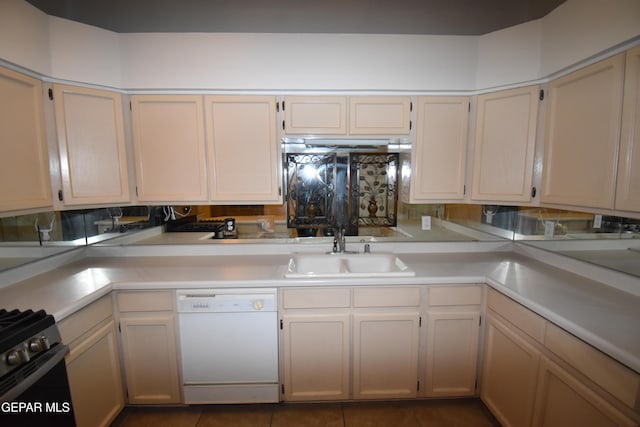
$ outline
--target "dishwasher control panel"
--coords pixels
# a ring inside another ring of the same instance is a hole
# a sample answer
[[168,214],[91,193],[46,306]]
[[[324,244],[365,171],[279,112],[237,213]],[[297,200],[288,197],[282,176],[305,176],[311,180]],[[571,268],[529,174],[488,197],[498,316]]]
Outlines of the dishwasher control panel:
[[277,293],[276,289],[269,288],[261,289],[202,289],[176,290],[177,304],[177,311],[182,313],[195,312],[237,312],[276,311],[276,297]]

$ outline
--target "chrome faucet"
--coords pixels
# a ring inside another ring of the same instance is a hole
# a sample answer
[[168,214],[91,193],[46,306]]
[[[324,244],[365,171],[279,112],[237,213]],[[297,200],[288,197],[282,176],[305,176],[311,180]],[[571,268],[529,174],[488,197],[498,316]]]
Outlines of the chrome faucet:
[[338,227],[334,229],[333,253],[345,253],[346,249],[346,245],[345,232],[344,228]]

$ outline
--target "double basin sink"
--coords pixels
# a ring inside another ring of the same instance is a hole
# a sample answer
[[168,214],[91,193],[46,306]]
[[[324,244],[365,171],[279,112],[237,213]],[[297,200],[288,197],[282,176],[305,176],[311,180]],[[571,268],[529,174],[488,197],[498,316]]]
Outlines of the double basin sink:
[[408,267],[402,260],[393,254],[385,253],[331,253],[327,254],[299,254],[290,258],[285,274],[285,278],[324,278],[377,277],[400,277],[415,276],[415,272]]

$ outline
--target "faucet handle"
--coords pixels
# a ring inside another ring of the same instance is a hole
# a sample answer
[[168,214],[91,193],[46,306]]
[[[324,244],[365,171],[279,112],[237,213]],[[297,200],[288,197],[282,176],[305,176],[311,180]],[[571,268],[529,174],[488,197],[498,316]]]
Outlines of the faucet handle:
[[366,243],[364,246],[364,253],[371,253],[371,248],[369,243]]

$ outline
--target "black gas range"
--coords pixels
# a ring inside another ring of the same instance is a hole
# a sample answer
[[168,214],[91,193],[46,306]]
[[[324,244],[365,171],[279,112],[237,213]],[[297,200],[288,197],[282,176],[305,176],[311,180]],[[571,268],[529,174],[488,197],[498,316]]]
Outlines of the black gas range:
[[43,310],[12,310],[0,309],[0,425],[5,426],[45,425],[50,426],[76,426],[64,358],[69,351],[67,346],[63,344],[54,317]]

